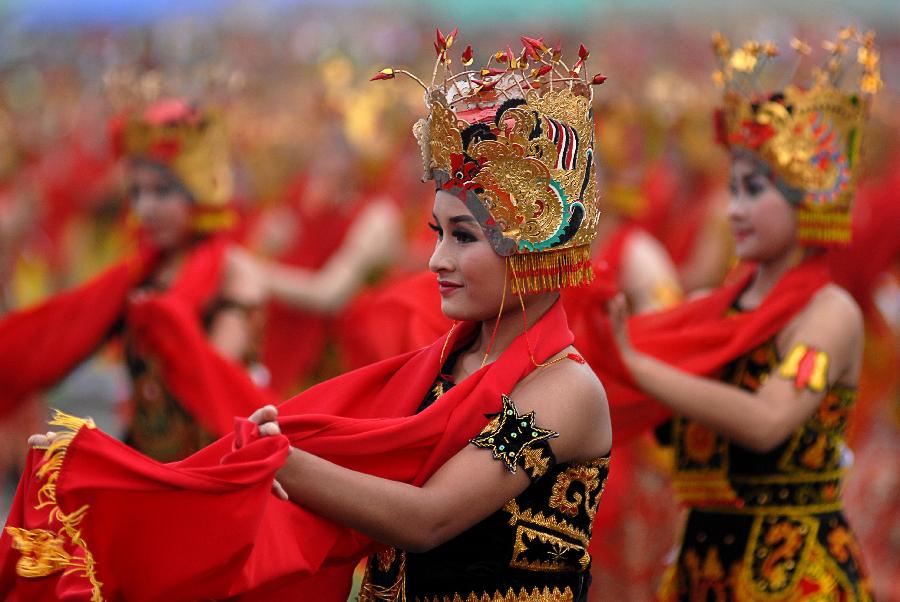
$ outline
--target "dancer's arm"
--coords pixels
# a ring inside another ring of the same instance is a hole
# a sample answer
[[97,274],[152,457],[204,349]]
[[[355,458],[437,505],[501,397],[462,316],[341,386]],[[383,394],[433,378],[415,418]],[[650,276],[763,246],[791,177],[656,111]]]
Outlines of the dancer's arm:
[[[674,410],[709,427],[739,444],[755,451],[766,452],[780,444],[814,412],[824,398],[825,390],[797,385],[797,377],[781,376],[781,366],[753,393],[713,379],[693,376],[632,348],[626,332],[624,302],[618,300],[612,304],[611,313],[621,356],[637,384],[648,393]],[[855,383],[858,376],[863,334],[861,311],[848,295],[836,287],[829,287],[819,293],[781,335],[779,345],[787,355],[800,343],[827,355],[826,387],[836,382]]]
[[253,342],[254,328],[251,315],[252,311],[260,307],[265,301],[265,290],[263,278],[256,261],[244,250],[238,247],[233,247],[228,250],[224,279],[220,293],[220,298],[228,300],[230,304],[218,310],[212,320],[209,329],[209,341],[217,351],[228,358],[238,361],[243,359]]
[[[520,465],[514,475],[486,449],[467,445],[434,474],[422,488],[349,470],[294,448],[277,477],[292,501],[321,515],[366,534],[378,541],[412,551],[428,550],[451,538],[485,518],[523,491],[529,484],[529,478]],[[510,393],[521,415],[534,409],[536,426],[559,432],[559,437],[549,440],[558,462],[603,455],[610,448],[611,436],[605,393],[588,367],[570,362],[562,362],[540,370]],[[273,429],[274,423],[268,422],[261,429]]]
[[271,262],[263,264],[263,268],[268,290],[277,299],[299,308],[326,314],[339,312],[352,298],[354,294],[363,284],[368,273],[374,268],[392,261],[398,249],[397,243],[402,237],[399,212],[389,201],[372,203],[355,221],[341,246],[319,271],[303,269]]
[[634,313],[637,314],[665,309],[680,302],[683,295],[676,270],[664,247],[648,233],[639,230],[629,236],[625,250],[622,268],[622,285]]

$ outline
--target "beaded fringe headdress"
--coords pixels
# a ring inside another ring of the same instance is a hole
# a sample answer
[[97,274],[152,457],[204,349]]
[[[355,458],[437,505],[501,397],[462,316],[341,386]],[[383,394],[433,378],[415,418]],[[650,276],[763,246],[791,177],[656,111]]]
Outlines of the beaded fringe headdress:
[[[729,148],[749,151],[769,168],[777,179],[789,189],[799,191],[798,218],[798,238],[802,244],[813,246],[841,246],[850,241],[850,211],[860,164],[861,130],[866,118],[871,95],[880,89],[879,53],[874,47],[874,33],[861,34],[851,27],[839,31],[837,42],[827,41],[822,45],[827,54],[825,64],[812,70],[812,82],[807,87],[794,82],[800,63],[812,51],[808,44],[795,39],[790,44],[797,54],[796,63],[782,85],[769,92],[762,92],[761,77],[770,61],[780,53],[774,44],[749,41],[734,49],[720,33],[713,34],[713,47],[720,64],[713,79],[724,87],[724,105],[717,113],[718,140]],[[842,89],[841,85],[855,67],[859,77],[850,90]]]
[[453,74],[449,52],[456,38],[457,30],[446,36],[437,30],[435,45],[437,56],[430,86],[406,70],[385,68],[372,79],[393,79],[398,73],[410,77],[423,86],[429,117],[418,121],[412,129],[422,149],[425,178],[434,180],[437,187],[460,198],[477,219],[496,253],[508,258],[513,275],[513,293],[533,293],[586,284],[591,280],[590,245],[596,234],[599,213],[594,184],[592,85],[603,83],[605,76],[584,77],[583,73],[588,51],[581,45],[578,60],[570,68],[563,62],[560,44],[550,47],[541,39],[522,37],[523,50],[518,54],[509,49],[492,54],[483,70],[470,68],[474,61],[471,45],[460,54],[464,71]]

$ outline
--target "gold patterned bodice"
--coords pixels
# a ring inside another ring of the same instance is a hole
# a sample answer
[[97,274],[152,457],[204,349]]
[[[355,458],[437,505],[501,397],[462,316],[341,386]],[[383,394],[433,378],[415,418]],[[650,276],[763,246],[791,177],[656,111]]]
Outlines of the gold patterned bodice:
[[[452,539],[425,553],[410,553],[390,548],[370,557],[359,598],[361,602],[385,601],[470,602],[585,602],[590,581],[590,556],[588,549],[592,527],[609,470],[609,456],[578,462],[557,463],[549,442],[543,438],[516,455],[515,462],[532,480],[528,488],[493,514]],[[510,437],[521,439],[523,435],[535,435],[540,431],[523,420],[503,432]],[[446,378],[440,376],[422,406],[426,407],[454,384]],[[497,415],[478,437],[500,436],[498,428],[503,416]],[[504,405],[504,411],[515,411],[515,407]]]
[[[783,443],[769,453],[755,453],[731,442],[698,423],[679,416],[672,422],[672,441],[675,451],[674,487],[680,501],[690,506],[708,507],[729,506],[738,509],[797,507],[826,510],[838,509],[840,484],[844,471],[842,457],[848,416],[856,397],[856,389],[835,384],[826,393],[817,410]],[[780,362],[774,342],[769,341],[731,364],[726,369],[722,379],[749,391],[756,391]]]

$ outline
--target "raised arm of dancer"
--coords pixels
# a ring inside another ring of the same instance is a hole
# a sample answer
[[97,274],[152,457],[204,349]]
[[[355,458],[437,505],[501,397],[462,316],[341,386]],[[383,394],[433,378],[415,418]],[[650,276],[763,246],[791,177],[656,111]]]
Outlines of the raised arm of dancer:
[[399,210],[389,201],[383,200],[372,203],[360,214],[351,227],[342,245],[320,270],[315,271],[287,266],[272,262],[264,264],[265,279],[270,293],[279,300],[299,308],[326,314],[339,312],[352,298],[354,294],[363,284],[368,273],[374,268],[391,262],[401,248],[397,243],[402,237]]
[[253,343],[254,329],[252,322],[252,311],[261,306],[265,299],[265,283],[254,259],[244,250],[235,246],[228,250],[224,279],[219,297],[225,301],[222,308],[215,313],[209,328],[209,340],[217,351],[228,358],[241,361]]
[[637,231],[630,237],[624,254],[622,270],[622,283],[623,289],[632,306],[632,310],[635,314],[661,310],[675,305],[682,300],[682,292],[677,272],[663,245],[649,234],[643,231]]
[[785,361],[754,394],[709,378],[693,376],[634,349],[631,345],[626,331],[624,300],[616,299],[611,305],[611,314],[621,356],[636,382],[645,391],[674,410],[707,426],[745,447],[758,452],[769,451],[781,443],[812,414],[821,402],[827,387],[796,387],[796,378],[783,376],[790,353],[800,344],[827,356],[827,383],[855,383],[858,376],[863,338],[863,324],[860,310],[845,291],[830,285],[816,295],[807,307],[781,334],[778,341],[779,354]]
[[[521,467],[513,474],[487,450],[468,445],[446,463],[421,487],[384,479],[347,469],[294,448],[277,477],[291,500],[314,512],[362,532],[380,542],[415,552],[426,551],[448,540],[495,512],[529,486],[529,478]],[[520,415],[534,410],[536,426],[559,433],[559,437],[551,440],[551,447],[558,462],[598,457],[610,450],[611,432],[605,394],[587,366],[568,361],[537,370],[510,393]],[[264,434],[272,428],[275,411],[271,405],[253,414]]]

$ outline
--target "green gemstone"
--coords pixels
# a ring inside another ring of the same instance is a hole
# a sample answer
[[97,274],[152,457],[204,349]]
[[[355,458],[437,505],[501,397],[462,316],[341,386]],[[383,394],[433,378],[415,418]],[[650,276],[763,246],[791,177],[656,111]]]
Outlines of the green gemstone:
[[511,436],[512,438],[516,438],[517,437],[517,433],[513,432],[512,431]]
[[505,448],[505,446],[503,445],[501,445],[497,448],[501,451],[503,451]]

